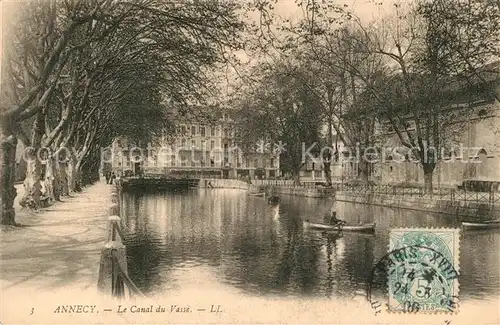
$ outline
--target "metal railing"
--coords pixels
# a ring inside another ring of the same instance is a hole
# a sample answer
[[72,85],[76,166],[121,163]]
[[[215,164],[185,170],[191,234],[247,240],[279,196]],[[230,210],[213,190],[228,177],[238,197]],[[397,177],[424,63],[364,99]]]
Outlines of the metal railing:
[[336,190],[363,194],[371,194],[388,195],[412,197],[433,198],[435,199],[448,200],[455,202],[466,202],[483,203],[492,205],[500,203],[500,193],[493,190],[486,192],[469,191],[466,189],[444,188],[433,189],[432,191],[426,189],[422,187],[411,188],[405,187],[401,187],[390,185],[364,185],[358,184],[354,185],[338,184],[336,186]]
[[98,288],[102,293],[109,294],[113,297],[125,297],[125,284],[129,291],[129,295],[136,295],[144,298],[144,295],[128,275],[128,271],[126,255],[126,248],[122,242],[124,235],[120,225],[118,196],[117,189],[114,187],[111,198],[112,204],[110,208],[110,212],[111,216],[108,217],[107,228],[108,231],[107,240],[101,252],[101,258],[99,271]]
[[[500,203],[500,193],[493,188],[488,191],[473,191],[469,190],[465,187],[459,188],[436,188],[431,191],[421,187],[409,187],[381,184],[374,185],[358,183],[333,183],[330,188],[336,191],[341,191],[364,195],[369,194],[388,195],[408,197],[419,197],[423,198],[449,200],[455,202],[469,202],[489,204],[492,205]],[[326,187],[310,181],[301,183],[300,185],[294,184],[293,180],[256,180],[251,183],[258,186],[271,186],[294,187],[310,188],[325,189]]]
[[320,187],[319,184],[324,182],[312,181],[304,181],[300,183],[300,185],[295,184],[293,180],[251,180],[251,184],[258,186],[276,186],[297,187],[302,187],[313,188]]

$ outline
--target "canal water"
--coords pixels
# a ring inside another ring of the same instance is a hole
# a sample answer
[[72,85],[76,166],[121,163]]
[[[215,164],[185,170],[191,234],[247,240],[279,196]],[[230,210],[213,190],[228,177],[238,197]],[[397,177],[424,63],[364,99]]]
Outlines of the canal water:
[[[246,191],[230,189],[200,189],[181,192],[141,193],[124,193],[121,202],[122,224],[127,234],[125,239],[130,277],[144,293],[161,294],[178,291],[186,288],[226,290],[238,294],[265,297],[353,298],[365,295],[372,268],[387,252],[390,227],[424,227],[454,226],[449,217],[436,215],[422,215],[418,218],[381,210],[375,215],[360,215],[340,216],[350,222],[377,222],[376,234],[364,234],[356,233],[330,234],[303,229],[302,220],[321,221],[332,205],[333,200],[284,196],[278,208],[270,206],[261,198],[248,196]],[[463,232],[460,244],[460,301],[496,299],[500,291],[500,231]]]

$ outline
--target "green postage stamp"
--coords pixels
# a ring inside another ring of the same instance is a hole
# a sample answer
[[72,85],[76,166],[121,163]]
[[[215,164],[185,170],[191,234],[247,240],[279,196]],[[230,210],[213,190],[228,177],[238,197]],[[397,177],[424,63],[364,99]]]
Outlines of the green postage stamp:
[[459,285],[458,281],[459,269],[459,229],[437,228],[399,228],[390,230],[389,253],[386,262],[388,274],[389,310],[399,312],[455,312],[458,307],[458,297]]

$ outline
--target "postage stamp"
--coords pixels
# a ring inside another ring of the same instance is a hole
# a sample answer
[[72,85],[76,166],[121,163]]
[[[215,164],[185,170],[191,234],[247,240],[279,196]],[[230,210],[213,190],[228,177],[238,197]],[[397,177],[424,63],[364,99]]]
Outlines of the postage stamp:
[[389,297],[389,311],[414,312],[453,312],[457,310],[459,285],[458,281],[459,271],[459,229],[439,228],[399,228],[391,230],[389,238],[389,253],[386,257],[384,262],[387,268],[387,281]]

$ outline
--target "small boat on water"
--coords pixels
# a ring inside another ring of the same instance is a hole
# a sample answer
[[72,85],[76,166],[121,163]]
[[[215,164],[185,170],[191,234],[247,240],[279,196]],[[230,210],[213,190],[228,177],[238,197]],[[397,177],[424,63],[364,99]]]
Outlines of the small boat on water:
[[250,196],[259,197],[264,197],[265,195],[265,193],[263,192],[259,193],[249,193]]
[[375,227],[376,225],[375,223],[371,223],[356,225],[341,224],[337,225],[332,225],[321,223],[313,223],[308,221],[304,221],[304,227],[320,230],[337,230],[357,232],[362,232],[371,233],[375,231]]
[[500,228],[500,220],[490,220],[492,221],[472,222],[462,222],[462,226],[464,229],[473,230],[482,230]]

